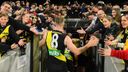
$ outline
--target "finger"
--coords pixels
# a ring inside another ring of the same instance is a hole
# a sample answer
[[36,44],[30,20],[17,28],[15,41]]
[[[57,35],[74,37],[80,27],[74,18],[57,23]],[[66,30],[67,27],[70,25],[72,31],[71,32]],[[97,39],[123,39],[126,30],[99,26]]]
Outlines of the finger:
[[20,43],[20,46],[23,46],[24,44],[25,43]]
[[79,32],[79,30],[76,31]]
[[14,49],[15,48],[14,44],[12,47],[11,45],[11,49]]
[[104,54],[104,52],[102,51],[98,51],[99,54]]
[[15,44],[10,45],[13,47],[14,45]]
[[93,41],[94,37],[93,34],[90,38],[90,41],[92,39]]
[[102,53],[99,53],[100,56],[105,56],[104,53],[100,52]]
[[14,46],[11,46],[11,48],[14,48]]
[[23,43],[26,39],[22,39]]
[[103,48],[99,48],[98,51],[101,52],[99,51],[104,51],[104,49]]
[[97,52],[100,54],[104,54],[104,51],[102,50]]
[[104,48],[99,48],[98,51],[104,51]]
[[93,35],[92,35],[92,39],[97,40],[99,39],[95,36]]
[[98,52],[105,51],[102,49],[98,49]]
[[80,28],[82,29],[81,25]]
[[105,56],[105,54],[103,50],[97,52],[102,56]]

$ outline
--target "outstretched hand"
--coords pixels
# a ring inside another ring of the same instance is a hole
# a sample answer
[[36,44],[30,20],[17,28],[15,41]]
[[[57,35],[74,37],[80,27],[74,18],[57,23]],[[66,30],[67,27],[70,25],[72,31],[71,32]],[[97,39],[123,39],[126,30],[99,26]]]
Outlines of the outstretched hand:
[[111,50],[112,50],[108,45],[107,48],[102,48],[98,49],[98,53],[102,56],[110,56],[111,54]]
[[110,41],[114,40],[114,36],[110,34],[107,36],[106,36],[108,40],[112,40]]
[[105,43],[105,45],[112,45],[112,41],[108,40],[104,41]]
[[26,43],[25,41],[24,43],[25,39],[20,39],[18,43],[20,46],[24,46]]
[[82,29],[78,30],[76,31],[81,34],[85,34],[86,33],[82,27],[80,28]]
[[30,30],[32,32],[36,35],[40,34],[39,33],[36,28],[37,27],[31,27]]
[[13,43],[11,46],[11,50],[12,49],[18,48],[18,44]]
[[95,36],[91,36],[90,39],[87,44],[88,44],[89,47],[97,46],[98,42],[99,44],[99,39]]

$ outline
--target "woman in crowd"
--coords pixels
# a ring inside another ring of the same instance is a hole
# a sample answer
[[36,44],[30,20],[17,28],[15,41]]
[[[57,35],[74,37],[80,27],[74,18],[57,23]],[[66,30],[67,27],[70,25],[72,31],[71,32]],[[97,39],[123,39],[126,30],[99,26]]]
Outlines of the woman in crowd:
[[103,23],[105,30],[103,35],[107,37],[107,39],[112,40],[114,40],[116,36],[119,31],[119,26],[114,22],[113,21],[111,16],[107,16],[103,18]]
[[[122,30],[122,31],[119,35],[116,40],[110,41],[106,41],[106,46],[110,49],[99,49],[99,53],[104,56],[111,56],[116,57],[122,59],[126,60],[125,61],[125,70],[123,71],[127,72],[128,70],[127,71],[128,65],[128,61],[127,63],[128,57],[128,38],[127,40],[128,34],[128,29],[127,31],[128,25],[128,15],[123,15],[121,18],[121,24],[123,29]],[[114,45],[118,47],[121,47],[125,50],[112,50],[107,46],[110,45]]]
[[112,11],[112,16],[113,20],[119,24],[120,22],[121,14],[120,9],[116,8],[113,8]]

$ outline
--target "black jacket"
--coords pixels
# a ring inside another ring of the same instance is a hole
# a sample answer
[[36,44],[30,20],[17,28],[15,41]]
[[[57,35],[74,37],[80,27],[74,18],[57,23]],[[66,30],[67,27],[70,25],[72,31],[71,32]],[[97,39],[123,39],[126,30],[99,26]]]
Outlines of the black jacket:
[[[15,40],[16,44],[20,39],[18,35],[16,33],[13,27],[11,25],[9,28],[9,33],[8,37],[9,39],[13,39],[14,42]],[[0,26],[0,35],[3,31],[8,25],[4,27]]]
[[[17,42],[21,39],[19,37],[14,30],[14,29],[11,25],[9,28],[9,34],[5,43],[0,42],[0,52],[3,51],[1,52],[6,52],[7,51],[11,48],[11,44],[15,42],[15,43],[19,43]],[[0,35],[7,26],[4,27],[0,26]]]
[[9,19],[8,24],[12,26],[13,26],[14,30],[18,28],[19,29],[25,30],[26,31],[30,31],[30,27],[29,27],[24,24],[22,24],[22,23],[15,20],[11,17],[9,17]]

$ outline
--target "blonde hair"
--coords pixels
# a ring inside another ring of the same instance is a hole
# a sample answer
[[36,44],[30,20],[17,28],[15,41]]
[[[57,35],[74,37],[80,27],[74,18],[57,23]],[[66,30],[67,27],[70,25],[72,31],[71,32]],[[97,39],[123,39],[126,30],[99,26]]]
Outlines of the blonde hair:
[[121,13],[119,8],[113,8],[112,11],[113,9],[116,13],[115,19],[118,23],[119,21],[120,23]]
[[3,17],[3,16],[8,18],[9,17],[8,14],[4,13],[0,13],[0,18]]
[[64,26],[65,18],[62,16],[56,16],[58,17],[54,17],[53,20],[56,24],[63,24]]
[[12,8],[12,6],[11,2],[7,1],[4,2],[0,5],[2,6],[6,4],[10,5]]
[[104,18],[111,22],[113,22],[113,20],[111,16],[105,16]]

